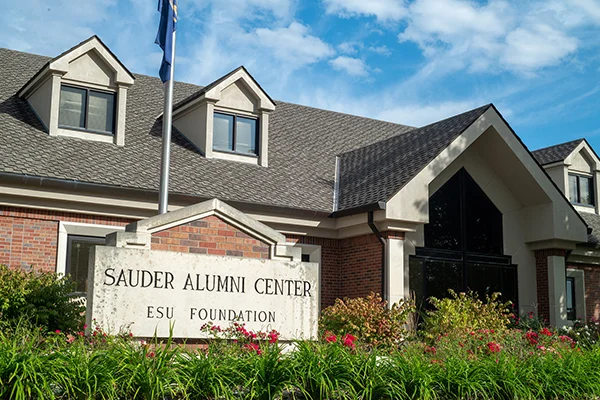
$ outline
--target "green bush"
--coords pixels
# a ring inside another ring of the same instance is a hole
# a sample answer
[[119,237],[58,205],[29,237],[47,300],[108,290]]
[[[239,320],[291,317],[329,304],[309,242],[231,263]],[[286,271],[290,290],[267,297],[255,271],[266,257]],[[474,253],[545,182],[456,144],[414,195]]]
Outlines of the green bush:
[[394,347],[407,337],[407,324],[415,310],[414,304],[411,300],[397,303],[388,308],[386,302],[377,294],[372,294],[364,298],[355,298],[337,299],[334,305],[323,310],[319,323],[320,330],[324,333],[330,332],[336,335],[350,334],[360,338],[361,342],[374,346]]
[[495,293],[484,302],[473,292],[456,294],[453,290],[449,290],[450,298],[439,299],[432,297],[428,300],[436,309],[426,312],[424,319],[424,334],[430,339],[444,335],[459,336],[469,331],[488,330],[500,334],[508,330],[511,302],[503,303],[499,301],[500,293]]
[[58,277],[55,273],[31,271],[27,272],[16,269],[11,269],[5,266],[0,266],[0,320],[14,324],[22,320],[26,320],[39,326],[48,331],[60,330],[70,332],[75,332],[81,330],[83,325],[83,313],[85,309],[82,304],[71,296],[75,289],[75,284],[67,277]]

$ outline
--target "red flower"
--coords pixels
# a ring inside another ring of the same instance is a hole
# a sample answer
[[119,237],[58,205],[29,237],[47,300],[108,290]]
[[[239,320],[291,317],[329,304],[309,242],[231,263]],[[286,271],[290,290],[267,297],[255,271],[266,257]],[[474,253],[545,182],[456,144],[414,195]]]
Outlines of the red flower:
[[554,334],[547,328],[543,328],[540,332],[540,334],[545,335],[549,337],[550,337]]
[[344,347],[345,346],[354,349],[355,347],[354,341],[357,340],[355,339],[357,338],[350,334],[345,334],[342,339]]
[[147,358],[151,358],[155,357],[155,353],[153,352],[148,352],[146,356]]
[[270,345],[271,344],[277,343],[278,340],[280,335],[276,330],[272,330],[268,335]]
[[337,339],[336,335],[328,331],[325,332],[324,340],[328,343],[334,343],[338,340]]
[[435,355],[437,353],[437,349],[433,346],[425,346],[424,351],[424,353]]
[[525,337],[529,342],[532,345],[536,345],[538,342],[539,337],[537,333],[533,332],[528,332],[525,336]]
[[61,332],[61,331],[57,329],[56,331],[55,329],[55,333],[57,334],[60,334]]
[[500,352],[501,348],[500,345],[494,342],[488,342],[487,345],[488,351],[491,353],[496,353]]

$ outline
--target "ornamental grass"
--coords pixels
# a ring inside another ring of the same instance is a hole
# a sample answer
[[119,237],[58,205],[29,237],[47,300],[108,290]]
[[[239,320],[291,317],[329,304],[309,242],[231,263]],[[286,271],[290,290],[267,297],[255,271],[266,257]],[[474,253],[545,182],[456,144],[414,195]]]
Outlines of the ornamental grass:
[[[600,399],[600,350],[593,324],[558,331],[541,325],[527,324],[498,325],[500,321],[507,321],[504,304],[487,305],[459,294],[424,315],[424,329],[413,335],[402,326],[396,331],[389,329],[389,322],[381,325],[384,329],[366,329],[370,336],[363,341],[356,329],[356,320],[361,317],[354,309],[348,326],[330,310],[328,318],[335,321],[335,332],[323,323],[319,340],[280,343],[278,332],[253,332],[237,322],[225,328],[210,324],[198,328],[214,337],[206,346],[185,346],[168,339],[145,342],[133,339],[129,334],[109,335],[96,327],[88,337],[81,332],[48,331],[47,326],[39,327],[29,320],[14,323],[0,320],[0,399],[68,399],[81,400],[98,399],[189,400],[246,399],[351,400],[408,399]],[[374,309],[381,300],[373,296],[360,302],[346,302],[340,309],[372,302],[368,309]],[[480,318],[445,318],[435,312],[453,313],[477,313]],[[375,314],[388,321],[391,315],[379,309]],[[431,322],[436,320],[442,321],[443,330]],[[377,320],[371,317],[368,322],[379,328]]]

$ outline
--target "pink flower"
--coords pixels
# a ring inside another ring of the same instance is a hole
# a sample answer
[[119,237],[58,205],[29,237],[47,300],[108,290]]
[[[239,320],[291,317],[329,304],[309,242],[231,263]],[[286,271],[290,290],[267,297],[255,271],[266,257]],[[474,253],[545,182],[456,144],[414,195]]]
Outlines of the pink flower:
[[155,353],[154,352],[151,352],[147,353],[146,357],[149,358],[153,358],[155,357]]
[[56,331],[55,329],[55,333],[57,334],[60,334],[61,332],[61,331],[57,329]]
[[248,343],[243,346],[244,349],[249,351],[252,352],[252,351],[256,352],[257,355],[261,355],[262,352],[258,344],[254,343]]
[[270,345],[271,344],[277,343],[278,340],[280,335],[278,331],[272,330],[268,335]]
[[72,335],[70,334],[68,335],[67,336],[67,343],[72,343],[74,342],[76,338]]

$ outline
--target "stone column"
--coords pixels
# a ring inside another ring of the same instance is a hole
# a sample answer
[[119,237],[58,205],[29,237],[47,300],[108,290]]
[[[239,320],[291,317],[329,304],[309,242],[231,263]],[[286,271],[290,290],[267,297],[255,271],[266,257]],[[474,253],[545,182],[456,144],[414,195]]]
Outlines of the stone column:
[[387,231],[384,235],[387,241],[386,252],[386,291],[385,295],[389,300],[389,305],[396,303],[405,297],[404,288],[404,234],[401,232]]
[[551,325],[560,327],[566,324],[567,320],[566,309],[566,275],[565,250],[561,249],[546,249],[535,251],[536,263],[537,296],[538,300],[538,316],[548,321]]

